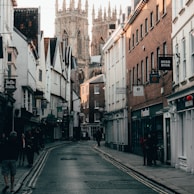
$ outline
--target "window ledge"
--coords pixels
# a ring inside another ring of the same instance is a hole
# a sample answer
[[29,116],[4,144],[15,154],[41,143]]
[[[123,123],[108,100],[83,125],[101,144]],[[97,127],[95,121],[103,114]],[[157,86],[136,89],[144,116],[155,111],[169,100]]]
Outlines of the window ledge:
[[177,15],[173,20],[172,22],[175,24],[177,22],[178,18]]
[[190,6],[190,5],[193,1],[194,0],[189,0],[186,2],[186,6]]
[[181,85],[186,85],[187,84],[187,80],[185,80],[181,82]]
[[189,80],[190,82],[194,81],[194,75],[190,77]]
[[179,11],[179,15],[181,15],[185,12],[185,8],[183,8]]

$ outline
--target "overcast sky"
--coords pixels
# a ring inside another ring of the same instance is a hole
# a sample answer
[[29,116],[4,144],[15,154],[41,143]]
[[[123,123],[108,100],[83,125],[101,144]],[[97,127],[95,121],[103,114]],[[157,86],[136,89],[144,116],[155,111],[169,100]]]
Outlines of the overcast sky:
[[[17,0],[18,5],[18,9],[20,7],[40,7],[41,9],[41,30],[45,31],[44,32],[44,36],[47,37],[53,37],[54,33],[54,29],[55,9],[55,0]],[[94,2],[95,4],[95,10],[96,14],[98,12],[98,8],[102,7],[102,9],[103,11],[105,6],[106,7],[108,8],[108,4],[109,0],[88,0],[89,6],[89,19],[90,29],[91,27],[91,14]],[[127,6],[130,6],[130,0],[119,0],[121,1],[115,0],[110,0],[110,4],[112,9],[116,7],[118,11],[116,12],[119,13],[120,7],[121,5],[122,7],[123,12]],[[61,8],[63,0],[58,0],[59,4],[59,8]],[[84,8],[85,4],[85,0],[81,0],[83,8]],[[68,8],[70,0],[66,0],[67,6]],[[78,0],[75,0],[75,7],[77,7],[77,4]]]

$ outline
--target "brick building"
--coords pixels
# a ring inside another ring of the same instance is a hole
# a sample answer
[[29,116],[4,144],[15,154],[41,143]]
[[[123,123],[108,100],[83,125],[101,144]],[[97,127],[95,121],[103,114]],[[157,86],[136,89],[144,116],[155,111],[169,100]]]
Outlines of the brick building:
[[171,40],[172,24],[171,26],[172,19],[171,0],[142,0],[137,5],[128,21],[126,26],[124,27],[124,31],[126,31],[126,40],[127,80],[128,113],[129,122],[130,136],[129,146],[132,152],[139,154],[141,154],[140,138],[153,131],[157,134],[157,139],[158,145],[165,145],[164,151],[166,160],[170,160],[170,136],[169,132],[170,124],[170,115],[168,112],[168,106],[166,97],[171,94],[172,84],[172,69],[164,70],[159,70],[159,57],[169,57],[171,62],[172,56],[172,45]]
[[88,80],[82,84],[80,86],[81,107],[81,119],[81,129],[82,133],[87,131],[88,136],[92,139],[95,133],[98,129],[101,129],[102,133],[104,133],[104,131],[102,123],[103,113],[105,105],[104,96],[104,75],[100,74]]

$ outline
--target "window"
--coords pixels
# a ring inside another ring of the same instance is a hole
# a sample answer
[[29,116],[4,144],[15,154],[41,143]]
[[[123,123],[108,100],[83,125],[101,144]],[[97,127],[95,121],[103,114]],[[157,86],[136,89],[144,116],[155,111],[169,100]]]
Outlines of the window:
[[155,70],[154,63],[154,53],[152,51],[151,56],[151,69],[154,70]]
[[162,4],[163,2],[162,7],[162,13],[165,14],[166,12],[166,0],[163,0]]
[[31,96],[29,92],[28,93],[28,109],[30,112],[31,102]]
[[8,62],[12,62],[12,53],[9,52],[8,55],[8,60],[7,58]]
[[137,28],[136,33],[136,45],[139,41],[138,33],[139,33]]
[[42,70],[39,69],[39,81],[43,82],[42,81]]
[[94,122],[100,122],[100,114],[98,113],[94,113]]
[[[160,47],[157,47],[156,53],[157,57],[156,55],[157,59],[155,60],[157,60],[157,64],[160,64],[158,63],[159,59],[160,51]],[[159,70],[159,76],[161,74]],[[158,68],[158,67],[157,66],[157,68]]]
[[94,85],[94,94],[99,94],[100,93],[99,90],[99,85]]
[[132,79],[132,71],[130,69],[129,73],[130,77],[129,83],[130,91],[132,91],[132,84],[133,86]]
[[133,81],[132,79],[133,86],[135,83],[135,67],[133,67],[133,73],[132,77],[133,75]]
[[183,0],[178,1],[180,2],[180,9],[182,9],[184,5],[183,2]]
[[149,68],[148,57],[146,57],[146,73],[145,71],[146,75],[146,82],[150,81],[149,80]]
[[99,101],[96,101],[95,99],[94,103],[94,107],[95,109],[99,109]]
[[183,79],[187,78],[186,77],[186,41],[184,37],[182,40],[182,56],[183,62],[182,60],[183,64]]
[[77,41],[78,45],[77,46],[77,50],[78,56],[81,56],[82,52],[82,45],[81,36],[81,32],[79,31],[77,35]]
[[156,5],[156,21],[157,23],[160,19],[160,18],[159,5]]
[[150,15],[150,28],[152,28],[154,24],[153,23],[153,12],[151,12]]
[[140,37],[142,40],[143,36],[143,24],[141,24],[140,27]]
[[191,39],[190,43],[191,41],[191,64],[193,64],[192,67],[192,73],[194,73],[194,29],[191,33],[191,37],[190,35]]
[[11,69],[12,65],[8,64],[8,77],[11,77],[12,73]]
[[137,86],[139,82],[139,64],[137,64],[137,68],[136,75],[137,73],[136,77],[137,81]]
[[141,64],[141,82],[143,85],[144,81],[144,64],[142,59]]
[[163,44],[163,55],[167,54],[167,45],[165,41]]
[[132,47],[136,46],[135,45],[135,37],[133,33],[132,38]]
[[175,55],[176,59],[176,74],[175,72],[176,77],[176,81],[179,82],[179,68],[180,62],[179,49],[179,45],[177,44],[175,48],[176,52],[176,57]]
[[129,37],[129,43],[128,41],[129,45],[129,50],[131,50],[131,39]]
[[65,42],[66,45],[65,46],[69,45],[68,44],[68,35],[66,31],[64,30],[63,36],[62,37]]
[[[119,88],[119,81],[117,81],[116,84],[116,89]],[[119,99],[119,95],[116,95],[116,100],[118,103]]]
[[23,90],[23,107],[26,108],[26,92],[27,91]]
[[149,33],[148,32],[148,19],[146,17],[145,22],[145,34]]

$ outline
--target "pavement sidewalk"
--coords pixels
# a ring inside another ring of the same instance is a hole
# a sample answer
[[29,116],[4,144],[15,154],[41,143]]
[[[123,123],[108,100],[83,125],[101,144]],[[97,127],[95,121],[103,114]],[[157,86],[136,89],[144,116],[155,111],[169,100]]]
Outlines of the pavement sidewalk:
[[143,157],[134,154],[118,151],[104,146],[104,143],[102,142],[100,147],[95,146],[95,149],[106,155],[107,154],[115,160],[123,164],[129,168],[153,181],[158,183],[163,186],[178,194],[194,194],[194,175],[191,174],[179,169],[174,168],[169,165],[161,164],[161,162],[157,161],[157,165],[155,166],[144,166],[143,163]]
[[[177,194],[194,194],[194,175],[191,174],[186,172],[179,169],[176,169],[168,165],[161,164],[159,161],[156,166],[143,166],[143,158],[140,156],[129,153],[119,151],[109,148],[105,146],[104,142],[101,142],[101,146],[99,148],[96,144],[96,142],[92,141],[88,141],[89,145],[91,146],[103,154],[107,155],[110,157],[126,166],[132,170],[146,177],[151,180],[156,182],[165,187],[173,191]],[[19,189],[22,184],[22,183],[26,176],[30,173],[31,169],[31,168],[27,167],[27,163],[26,162],[25,166],[18,166],[17,171],[17,173],[15,179],[15,185],[16,183],[15,192]],[[44,153],[47,148],[58,146],[63,144],[67,144],[67,142],[61,141],[57,141],[52,143],[46,144],[45,149],[42,150],[39,155],[35,154],[34,163],[35,164],[41,157]],[[4,183],[2,175],[1,174],[0,183],[0,192],[4,187]]]

